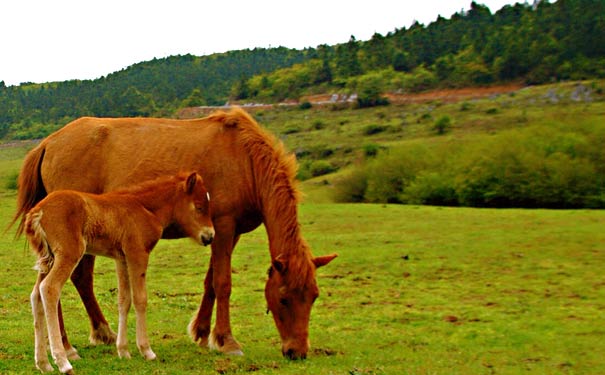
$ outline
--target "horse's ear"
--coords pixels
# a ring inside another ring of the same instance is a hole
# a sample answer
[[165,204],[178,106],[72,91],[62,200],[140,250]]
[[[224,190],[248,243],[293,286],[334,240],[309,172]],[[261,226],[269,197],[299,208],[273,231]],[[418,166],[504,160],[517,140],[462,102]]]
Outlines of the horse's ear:
[[329,263],[335,258],[339,255],[335,254],[330,254],[330,255],[314,257],[313,262],[317,268],[321,267],[328,264]]
[[197,174],[196,172],[192,172],[188,177],[186,181],[186,192],[187,194],[191,194],[192,193],[197,181]]

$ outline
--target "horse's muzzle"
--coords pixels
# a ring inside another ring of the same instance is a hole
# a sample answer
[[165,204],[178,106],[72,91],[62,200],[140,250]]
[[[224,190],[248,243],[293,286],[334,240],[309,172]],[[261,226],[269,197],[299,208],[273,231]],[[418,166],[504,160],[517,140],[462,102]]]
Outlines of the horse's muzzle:
[[302,353],[298,352],[293,349],[290,349],[282,351],[283,356],[291,360],[302,360],[306,359],[307,355],[306,353]]

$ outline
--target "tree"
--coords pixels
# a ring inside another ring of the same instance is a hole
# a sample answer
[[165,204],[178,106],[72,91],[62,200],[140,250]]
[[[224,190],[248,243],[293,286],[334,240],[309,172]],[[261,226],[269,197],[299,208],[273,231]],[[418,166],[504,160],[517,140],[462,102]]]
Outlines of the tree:
[[345,78],[358,75],[362,73],[362,68],[358,58],[359,44],[353,35],[352,35],[347,43],[337,46],[336,51],[336,63],[339,76]]

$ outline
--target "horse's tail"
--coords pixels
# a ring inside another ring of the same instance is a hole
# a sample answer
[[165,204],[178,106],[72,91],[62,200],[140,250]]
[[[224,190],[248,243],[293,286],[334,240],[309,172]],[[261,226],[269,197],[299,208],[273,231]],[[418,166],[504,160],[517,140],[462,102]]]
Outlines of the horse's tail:
[[41,164],[46,150],[45,144],[43,143],[28,153],[25,158],[18,179],[17,210],[8,228],[12,227],[19,219],[20,222],[16,232],[16,238],[23,234],[25,222],[25,218],[28,212],[41,200],[47,195],[40,173]]
[[42,273],[48,273],[52,267],[54,260],[54,256],[48,243],[47,237],[41,222],[43,211],[37,208],[25,214],[24,227],[25,233],[30,243],[32,249],[36,254],[38,258],[35,269]]

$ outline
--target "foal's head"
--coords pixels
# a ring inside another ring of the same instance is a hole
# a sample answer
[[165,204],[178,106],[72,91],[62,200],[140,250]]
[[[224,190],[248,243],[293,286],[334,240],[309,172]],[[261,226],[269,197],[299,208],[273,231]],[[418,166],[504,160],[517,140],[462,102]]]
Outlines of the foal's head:
[[194,172],[189,175],[179,186],[177,190],[177,199],[174,211],[174,218],[177,223],[187,235],[196,241],[204,245],[208,245],[212,242],[215,233],[212,222],[211,217],[210,196],[200,175]]
[[319,294],[319,290],[315,278],[315,269],[327,264],[337,256],[335,254],[326,256],[313,258],[309,260],[305,259],[309,264],[303,265],[302,269],[295,265],[278,258],[273,260],[269,272],[265,290],[265,295],[269,310],[271,311],[282,340],[282,354],[291,359],[305,359],[309,349],[308,330],[311,308]]

